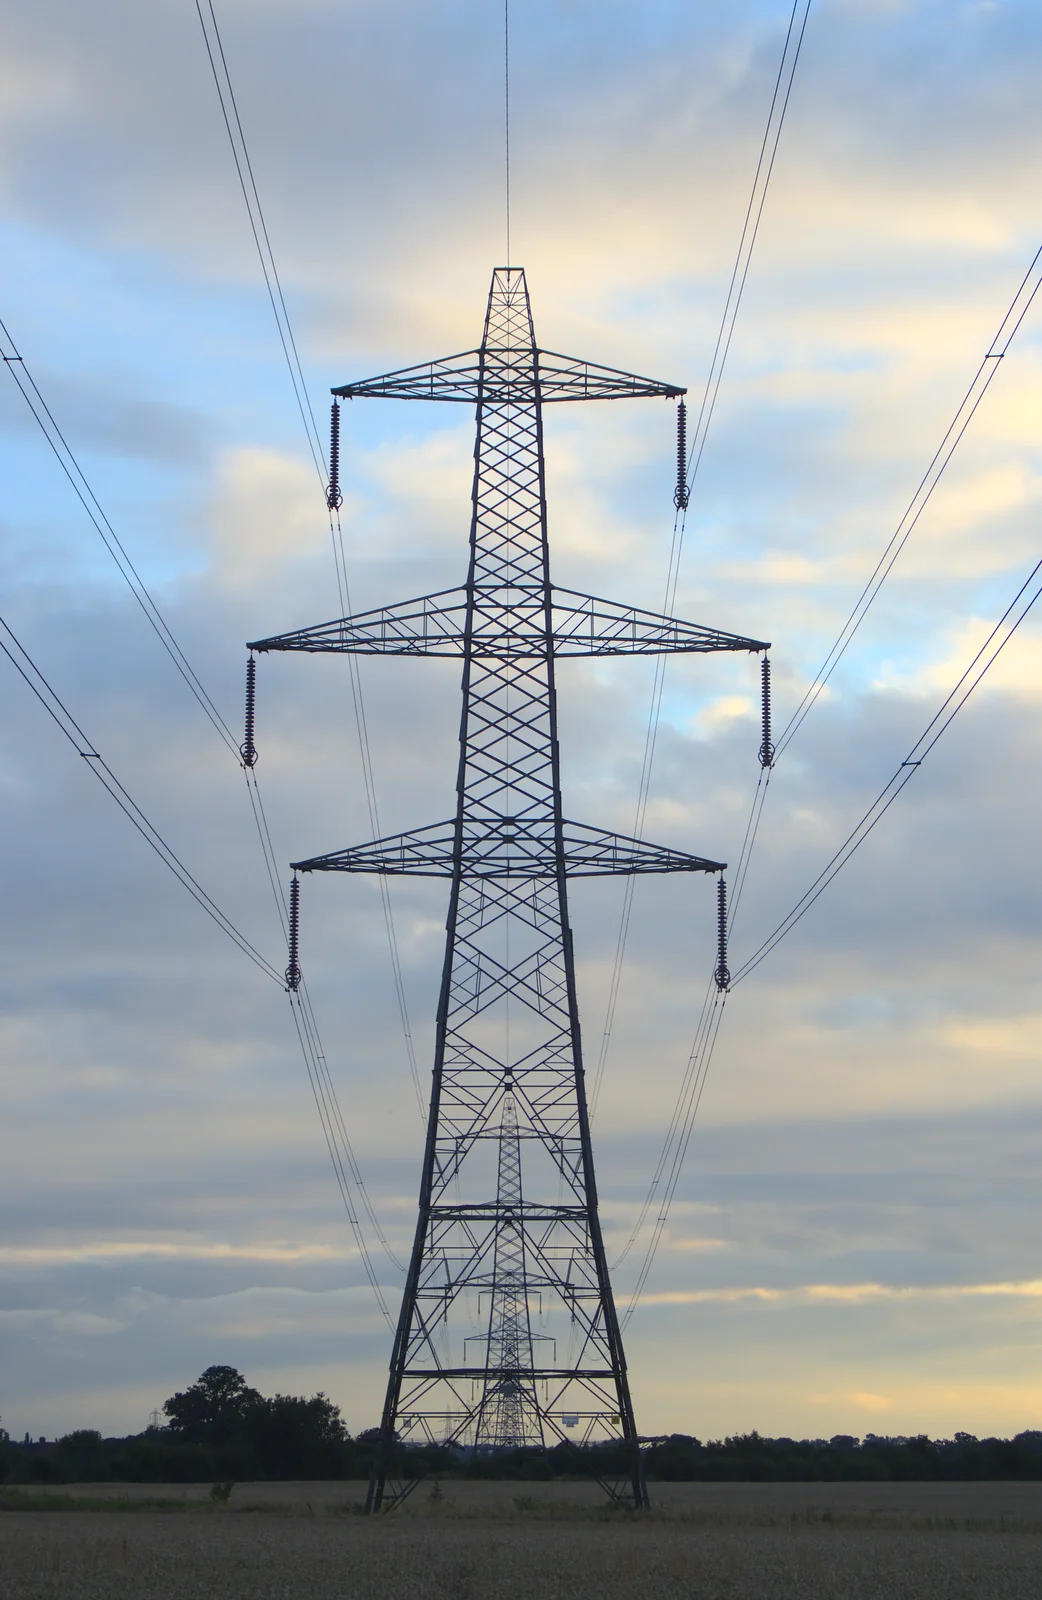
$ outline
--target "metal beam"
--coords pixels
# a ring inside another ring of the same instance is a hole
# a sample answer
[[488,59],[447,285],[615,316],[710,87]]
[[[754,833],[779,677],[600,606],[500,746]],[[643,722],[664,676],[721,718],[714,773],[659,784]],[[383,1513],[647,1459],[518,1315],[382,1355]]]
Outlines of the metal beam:
[[[506,660],[538,659],[547,653],[546,595],[535,586],[515,586],[501,594],[484,590],[471,606],[466,588],[443,591],[249,643],[248,649],[261,653],[286,652],[436,657]],[[769,649],[769,643],[551,585],[550,646],[555,658],[566,658],[693,653],[760,653]]]

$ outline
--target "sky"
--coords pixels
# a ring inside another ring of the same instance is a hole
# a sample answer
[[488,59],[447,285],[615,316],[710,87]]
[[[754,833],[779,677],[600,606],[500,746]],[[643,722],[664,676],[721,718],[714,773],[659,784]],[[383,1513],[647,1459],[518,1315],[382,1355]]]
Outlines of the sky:
[[[1042,1426],[1042,1267],[1037,1249],[1042,1125],[1042,926],[1036,816],[1042,768],[1042,619],[1032,617],[850,866],[730,1001],[659,1252],[626,1336],[638,1426],[648,1434],[1007,1434]],[[235,1365],[264,1392],[329,1392],[353,1431],[376,1423],[390,1346],[335,1185],[284,994],[223,938],[134,833],[7,663],[0,660],[0,939],[0,1417],[13,1436],[134,1431],[211,1362]],[[1042,13],[1026,0],[814,0],[751,270],[688,518],[677,614],[772,642],[777,720],[793,710],[914,493],[1037,248]],[[339,609],[327,519],[279,347],[192,0],[2,3],[5,49],[0,74],[0,313],[111,521],[213,699],[239,725],[246,640],[331,618]],[[302,363],[321,418],[330,385],[474,346],[504,241],[502,8],[493,0],[220,0],[216,10]],[[541,344],[700,390],[705,384],[789,15],[786,1],[513,0],[511,68],[512,250],[527,272]],[[869,619],[773,776],[732,943],[737,967],[807,887],[887,780],[1041,554],[1042,303],[1032,308]],[[207,889],[278,967],[286,958],[240,771],[187,695],[5,374],[0,385],[0,611],[143,810]],[[616,1259],[639,1213],[683,1076],[713,949],[712,883],[683,877],[639,881],[594,1138],[609,1257]],[[377,887],[334,875],[306,885],[302,955],[333,1078],[370,1195],[399,1254],[412,1236],[421,1141]],[[465,571],[472,419],[461,409],[371,403],[344,413],[343,524],[354,610],[457,584]],[[561,584],[660,610],[673,528],[674,414],[668,404],[560,408],[548,419],[547,466],[555,576]],[[756,663],[693,659],[669,663],[647,818],[648,838],[736,861],[759,774]],[[257,771],[281,863],[370,837],[346,663],[287,657],[260,662]],[[360,667],[381,821],[388,833],[451,813],[459,678],[452,663],[372,661]],[[560,679],[565,812],[631,832],[654,671],[649,662],[563,663]],[[428,1076],[445,905],[443,885],[391,886],[405,989],[421,1077]],[[621,884],[584,883],[572,899],[587,1052],[599,1052],[622,900]],[[402,1278],[371,1240],[384,1293],[396,1302]],[[624,1305],[641,1260],[636,1247],[615,1274]]]

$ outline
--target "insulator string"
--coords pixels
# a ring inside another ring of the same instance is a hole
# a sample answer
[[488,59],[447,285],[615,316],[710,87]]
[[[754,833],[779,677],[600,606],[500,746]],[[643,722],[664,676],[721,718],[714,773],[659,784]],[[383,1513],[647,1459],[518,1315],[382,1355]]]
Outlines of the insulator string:
[[714,980],[718,991],[725,991],[729,988],[730,976],[727,963],[728,947],[728,923],[726,882],[722,872],[717,880],[717,959],[714,971]]
[[761,662],[761,723],[762,741],[758,756],[761,767],[769,768],[773,765],[775,753],[772,736],[771,689],[771,672],[769,656],[765,653]]
[[340,455],[340,405],[338,400],[334,398],[331,409],[329,467],[329,483],[327,491],[327,506],[330,511],[337,511],[342,507],[343,499],[339,481]]
[[674,496],[674,504],[678,511],[687,509],[690,501],[690,493],[687,480],[687,410],[685,402],[681,400],[678,404],[677,415],[677,481]]
[[256,765],[257,753],[255,741],[256,660],[252,652],[248,656],[245,701],[244,740],[240,750],[244,766],[251,769]]
[[299,989],[301,980],[299,960],[300,879],[295,873],[290,884],[289,907],[289,936],[288,943],[289,959],[285,975],[287,988],[294,992]]

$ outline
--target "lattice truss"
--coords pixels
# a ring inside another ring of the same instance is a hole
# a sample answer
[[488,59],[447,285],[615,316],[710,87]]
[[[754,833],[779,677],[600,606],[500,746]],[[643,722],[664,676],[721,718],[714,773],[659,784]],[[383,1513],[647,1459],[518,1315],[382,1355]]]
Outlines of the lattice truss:
[[562,818],[554,660],[560,656],[766,650],[765,643],[554,588],[550,580],[543,447],[543,406],[546,402],[683,394],[677,387],[541,351],[536,344],[524,272],[508,267],[494,273],[479,350],[334,390],[341,397],[385,396],[475,403],[477,418],[469,570],[464,588],[255,642],[250,650],[460,656],[464,666],[457,814],[448,821],[295,863],[300,870],[446,876],[451,881],[444,974],[438,1010],[429,1125],[415,1239],[395,1342],[382,1427],[384,1449],[370,1494],[371,1507],[396,1503],[409,1483],[387,1479],[396,1440],[439,1440],[479,1449],[611,1438],[624,1440],[629,1465],[625,1482],[605,1487],[638,1504],[646,1503],[627,1375],[598,1216],[567,901],[569,876],[672,871],[717,872],[724,864]]

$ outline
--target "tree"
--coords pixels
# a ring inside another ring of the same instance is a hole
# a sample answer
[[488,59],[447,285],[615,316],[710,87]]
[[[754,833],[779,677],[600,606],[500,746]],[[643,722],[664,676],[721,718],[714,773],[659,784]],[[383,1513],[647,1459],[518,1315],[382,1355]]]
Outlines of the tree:
[[259,1392],[249,1387],[237,1369],[227,1366],[210,1366],[187,1391],[177,1393],[164,1403],[163,1410],[169,1420],[169,1432],[187,1443],[220,1445],[232,1442],[243,1434],[253,1412],[265,1404]]
[[104,1442],[99,1431],[91,1429],[80,1429],[64,1436],[57,1442],[56,1463],[61,1475],[73,1481],[90,1481],[106,1477]]
[[250,1412],[247,1424],[251,1445],[260,1464],[269,1476],[283,1478],[321,1478],[342,1476],[354,1452],[347,1449],[348,1435],[338,1407],[320,1392],[310,1398],[278,1394]]

